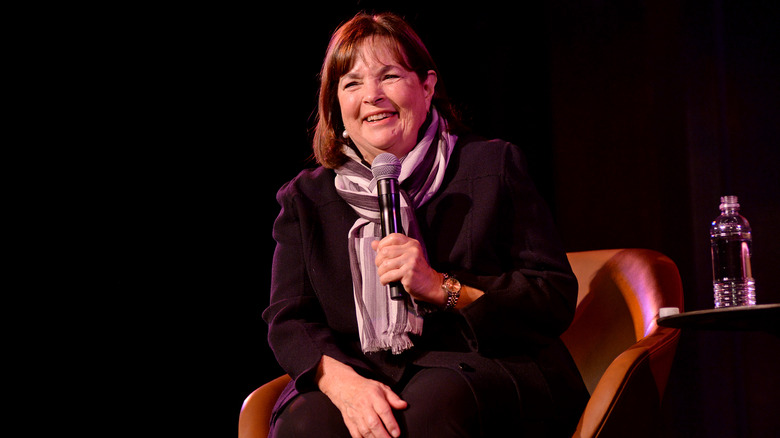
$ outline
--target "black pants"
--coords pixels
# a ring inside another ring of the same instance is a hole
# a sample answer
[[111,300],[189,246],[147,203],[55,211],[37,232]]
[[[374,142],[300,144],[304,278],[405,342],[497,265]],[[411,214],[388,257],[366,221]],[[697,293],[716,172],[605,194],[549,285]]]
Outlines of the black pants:
[[[461,376],[454,371],[442,368],[426,368],[419,370],[398,388],[392,388],[408,405],[407,409],[394,411],[396,419],[402,431],[402,437],[411,438],[425,438],[474,437],[479,436],[479,425],[477,404],[471,389]],[[274,438],[303,437],[351,437],[340,412],[325,394],[318,391],[300,394],[288,404],[280,414],[270,436]]]

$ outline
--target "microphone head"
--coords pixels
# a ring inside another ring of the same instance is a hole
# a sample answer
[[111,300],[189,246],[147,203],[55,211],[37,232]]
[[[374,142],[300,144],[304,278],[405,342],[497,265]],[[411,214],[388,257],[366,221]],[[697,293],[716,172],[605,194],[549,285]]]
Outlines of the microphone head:
[[401,162],[396,156],[390,153],[382,153],[375,158],[372,163],[371,170],[373,175],[376,180],[385,179],[398,179],[401,172]]

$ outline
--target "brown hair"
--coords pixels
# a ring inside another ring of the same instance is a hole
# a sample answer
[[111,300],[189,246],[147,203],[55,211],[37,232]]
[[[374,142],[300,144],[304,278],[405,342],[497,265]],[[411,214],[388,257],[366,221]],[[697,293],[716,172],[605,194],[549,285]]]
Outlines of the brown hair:
[[[344,126],[341,117],[337,88],[340,78],[350,70],[359,54],[362,43],[373,38],[386,38],[395,43],[390,49],[396,52],[397,59],[403,67],[416,73],[421,82],[428,76],[428,71],[434,70],[439,78],[439,72],[427,49],[412,28],[400,17],[391,13],[373,15],[358,13],[355,17],[338,28],[331,38],[321,70],[317,121],[313,141],[314,156],[320,164],[327,168],[337,168],[348,159],[341,149],[350,143],[340,135]],[[455,128],[460,125],[452,109],[440,78],[436,85],[432,102],[441,116],[448,121],[450,128]]]

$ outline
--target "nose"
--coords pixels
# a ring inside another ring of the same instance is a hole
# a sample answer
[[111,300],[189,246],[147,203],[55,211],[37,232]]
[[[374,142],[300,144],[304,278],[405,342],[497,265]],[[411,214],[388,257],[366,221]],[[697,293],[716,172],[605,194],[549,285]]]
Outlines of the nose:
[[383,89],[380,83],[371,81],[374,83],[369,84],[366,88],[366,92],[363,98],[363,102],[371,105],[375,105],[382,101],[385,97]]

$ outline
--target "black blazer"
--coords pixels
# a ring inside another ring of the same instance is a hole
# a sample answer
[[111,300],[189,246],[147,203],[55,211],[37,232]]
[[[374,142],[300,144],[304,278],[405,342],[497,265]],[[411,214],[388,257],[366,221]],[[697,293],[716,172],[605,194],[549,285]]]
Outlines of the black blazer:
[[492,423],[505,430],[507,415],[530,433],[550,421],[573,428],[588,396],[573,360],[558,337],[570,325],[576,305],[577,285],[548,211],[528,175],[524,158],[518,147],[499,140],[487,141],[471,136],[457,141],[440,191],[416,212],[431,266],[439,272],[452,272],[462,283],[483,290],[486,294],[464,309],[426,315],[422,336],[413,338],[416,347],[398,357],[388,353],[364,354],[360,351],[346,235],[358,215],[334,191],[334,171],[322,168],[304,171],[278,191],[277,199],[282,208],[274,226],[275,249],[270,306],[262,313],[269,326],[269,343],[282,367],[293,377],[295,392],[314,390],[313,374],[323,354],[353,366],[360,374],[391,384],[398,382],[407,366],[446,367],[457,371],[469,382],[479,402],[487,432]]

